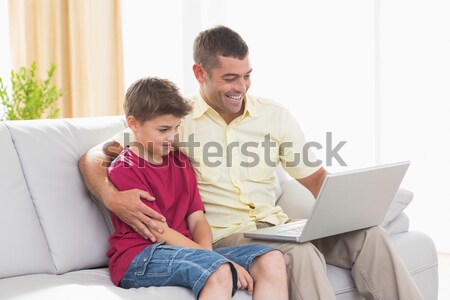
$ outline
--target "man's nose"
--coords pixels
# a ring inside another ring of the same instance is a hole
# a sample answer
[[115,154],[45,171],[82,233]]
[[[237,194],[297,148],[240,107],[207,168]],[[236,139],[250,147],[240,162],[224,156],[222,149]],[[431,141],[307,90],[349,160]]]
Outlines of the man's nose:
[[236,85],[235,83],[234,89],[240,93],[244,93],[246,90],[246,82],[244,78],[242,77],[237,80],[236,81]]

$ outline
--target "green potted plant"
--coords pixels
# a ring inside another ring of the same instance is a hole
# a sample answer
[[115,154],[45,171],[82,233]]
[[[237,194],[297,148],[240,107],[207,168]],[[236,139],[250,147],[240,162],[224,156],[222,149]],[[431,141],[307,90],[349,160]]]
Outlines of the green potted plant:
[[21,67],[18,72],[11,70],[11,96],[8,94],[7,89],[1,77],[0,80],[0,95],[1,105],[3,109],[3,115],[0,115],[0,121],[7,120],[23,120],[45,118],[57,118],[59,111],[57,104],[57,100],[63,95],[62,90],[58,89],[55,85],[51,84],[51,79],[53,78],[56,66],[53,63],[47,73],[47,79],[43,80],[37,77],[37,65],[34,61],[29,68]]

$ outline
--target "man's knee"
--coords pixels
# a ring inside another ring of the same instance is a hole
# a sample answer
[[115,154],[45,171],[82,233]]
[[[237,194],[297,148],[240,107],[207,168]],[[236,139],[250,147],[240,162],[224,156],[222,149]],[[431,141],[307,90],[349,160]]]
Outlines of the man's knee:
[[375,227],[371,227],[365,230],[365,232],[368,238],[372,238],[385,240],[389,239],[389,235],[388,232],[381,227],[379,226],[373,226]]

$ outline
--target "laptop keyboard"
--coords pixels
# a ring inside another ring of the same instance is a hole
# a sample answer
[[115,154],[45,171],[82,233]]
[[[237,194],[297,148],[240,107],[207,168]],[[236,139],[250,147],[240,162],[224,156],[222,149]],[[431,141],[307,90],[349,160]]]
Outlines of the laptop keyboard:
[[304,228],[304,226],[300,226],[302,227],[294,228],[288,228],[280,230],[278,232],[283,234],[296,235],[300,235],[302,232]]
[[293,235],[297,235],[299,236],[302,232],[306,223],[306,220],[304,221],[297,222],[297,224],[286,224],[279,226],[277,232],[281,234]]

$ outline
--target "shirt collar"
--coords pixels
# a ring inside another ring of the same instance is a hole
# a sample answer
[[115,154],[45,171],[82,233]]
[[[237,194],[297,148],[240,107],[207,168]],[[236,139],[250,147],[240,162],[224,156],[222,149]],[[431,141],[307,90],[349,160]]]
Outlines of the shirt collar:
[[[194,103],[193,112],[193,119],[197,119],[203,116],[209,109],[213,110],[207,103],[203,98],[199,92],[192,97]],[[256,102],[255,98],[247,94],[245,96],[245,109],[243,115],[243,116],[247,116],[254,117],[258,116],[259,114],[255,106],[255,102]]]

